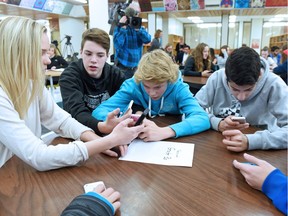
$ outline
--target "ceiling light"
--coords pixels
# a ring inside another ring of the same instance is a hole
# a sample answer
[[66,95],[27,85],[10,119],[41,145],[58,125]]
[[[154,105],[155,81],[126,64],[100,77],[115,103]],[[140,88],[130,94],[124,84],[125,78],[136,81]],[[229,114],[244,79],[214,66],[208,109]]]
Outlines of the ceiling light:
[[285,19],[282,17],[275,17],[270,19],[269,18],[269,22],[279,22]]
[[275,17],[280,18],[287,18],[288,16],[288,14],[277,14],[279,15],[275,15]]
[[190,20],[194,23],[203,23],[205,21],[201,20]]

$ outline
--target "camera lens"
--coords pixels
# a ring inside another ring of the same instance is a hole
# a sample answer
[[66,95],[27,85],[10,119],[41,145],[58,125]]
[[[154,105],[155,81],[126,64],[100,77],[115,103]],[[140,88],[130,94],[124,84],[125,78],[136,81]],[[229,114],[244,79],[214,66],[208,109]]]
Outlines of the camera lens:
[[139,25],[139,21],[135,19],[133,19],[131,24],[134,26],[138,26]]

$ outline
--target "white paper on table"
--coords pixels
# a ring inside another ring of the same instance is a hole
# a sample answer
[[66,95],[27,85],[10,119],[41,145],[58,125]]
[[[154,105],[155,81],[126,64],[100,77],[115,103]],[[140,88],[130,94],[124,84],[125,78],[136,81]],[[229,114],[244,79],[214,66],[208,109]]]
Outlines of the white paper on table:
[[125,156],[119,158],[119,160],[138,162],[164,165],[175,166],[181,166],[192,167],[193,158],[194,154],[194,144],[189,143],[173,142],[163,141],[149,142],[145,142],[141,140],[135,140],[129,145],[127,153]]

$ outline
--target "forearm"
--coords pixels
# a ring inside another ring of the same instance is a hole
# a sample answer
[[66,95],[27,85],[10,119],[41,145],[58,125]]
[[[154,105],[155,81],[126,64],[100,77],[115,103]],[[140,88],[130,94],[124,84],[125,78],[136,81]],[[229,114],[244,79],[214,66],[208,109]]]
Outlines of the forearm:
[[288,136],[287,127],[282,127],[284,128],[280,128],[277,130],[272,132],[267,130],[261,131],[257,131],[256,133],[252,134],[247,134],[247,136],[249,143],[249,150],[260,149],[287,149],[287,144]]
[[106,136],[98,139],[95,139],[91,141],[85,143],[86,147],[87,147],[88,155],[91,156],[95,154],[98,154],[104,151],[112,148],[115,147],[115,143],[117,143],[117,137],[113,137],[115,136],[112,134],[110,134]]
[[278,169],[276,169],[270,173],[265,180],[262,186],[262,190],[264,194],[272,200],[275,207],[279,209],[282,213],[286,214],[287,212],[287,176],[286,176]]
[[62,216],[75,215],[73,214],[82,215],[96,215],[109,216],[113,216],[114,214],[114,210],[112,206],[109,202],[109,201],[102,197],[94,193],[91,192],[84,195],[81,195],[75,198],[64,210],[61,215]]
[[163,128],[162,129],[161,134],[162,138],[161,140],[167,139],[173,137],[177,136],[176,135],[175,131],[170,127],[168,126]]
[[93,131],[89,130],[91,131],[85,131],[81,134],[80,139],[81,141],[85,142],[93,140],[100,138],[100,136],[96,135]]

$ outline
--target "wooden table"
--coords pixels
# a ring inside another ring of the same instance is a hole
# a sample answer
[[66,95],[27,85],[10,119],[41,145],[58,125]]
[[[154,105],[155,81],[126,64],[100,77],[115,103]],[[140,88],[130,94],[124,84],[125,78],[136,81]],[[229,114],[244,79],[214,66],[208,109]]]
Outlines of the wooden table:
[[64,70],[65,69],[57,69],[55,70],[47,70],[45,73],[46,77],[48,77],[50,85],[50,90],[53,97],[54,97],[54,90],[53,77],[60,77],[60,76]]
[[[226,150],[221,141],[223,135],[215,131],[210,130],[199,134],[171,140],[169,141],[195,143],[195,148],[193,164],[193,168],[179,167],[174,167],[140,163],[122,161],[103,155],[96,155],[90,158],[86,163],[79,167],[72,167],[44,172],[38,172],[14,156],[0,170],[0,215],[32,215],[59,215],[74,197],[83,193],[83,184],[103,180],[107,186],[111,186],[121,192],[121,210],[115,215],[130,216],[165,216],[169,215],[178,216],[204,216],[231,215],[235,216],[252,215],[281,215],[268,198],[259,191],[252,189],[245,181],[242,175],[232,165],[233,158],[243,162],[243,153],[235,153]],[[287,174],[287,150],[262,151],[258,150],[249,153],[271,163]],[[155,118],[158,125],[163,126],[176,121],[173,117]]]
[[183,76],[183,81],[187,83],[189,85],[190,89],[190,91],[194,94],[196,94],[206,83],[208,78],[206,77],[187,76]]

